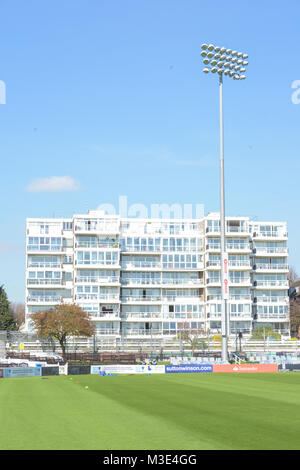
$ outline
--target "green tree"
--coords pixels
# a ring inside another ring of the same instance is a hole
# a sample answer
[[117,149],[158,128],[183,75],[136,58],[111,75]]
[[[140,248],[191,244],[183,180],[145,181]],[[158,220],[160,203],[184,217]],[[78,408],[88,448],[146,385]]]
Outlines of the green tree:
[[15,330],[17,329],[16,325],[10,306],[6,292],[3,286],[0,286],[0,330],[4,330],[8,331]]
[[279,333],[275,332],[271,326],[261,326],[259,327],[254,329],[252,333],[251,339],[256,340],[264,340],[264,338],[267,339],[268,337],[272,337],[276,339],[280,339],[281,337],[281,335]]
[[38,311],[30,316],[34,328],[39,336],[46,338],[52,337],[58,341],[61,347],[63,358],[66,359],[66,346],[68,337],[91,337],[94,333],[94,327],[87,312],[85,312],[82,308],[75,304],[60,304],[49,310]]

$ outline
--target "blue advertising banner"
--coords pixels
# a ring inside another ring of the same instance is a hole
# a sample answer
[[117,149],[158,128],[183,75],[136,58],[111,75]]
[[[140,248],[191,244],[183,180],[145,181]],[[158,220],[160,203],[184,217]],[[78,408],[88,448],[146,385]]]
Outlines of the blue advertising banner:
[[12,368],[3,368],[4,378],[11,377],[17,377],[36,376],[41,376],[41,368],[39,367],[14,367]]
[[213,371],[213,365],[211,364],[184,364],[180,365],[166,365],[165,368],[165,373],[212,373]]

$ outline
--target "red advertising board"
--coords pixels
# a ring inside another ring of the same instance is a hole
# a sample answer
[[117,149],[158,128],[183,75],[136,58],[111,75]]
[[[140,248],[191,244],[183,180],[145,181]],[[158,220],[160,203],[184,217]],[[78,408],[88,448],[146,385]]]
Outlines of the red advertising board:
[[236,364],[214,364],[213,367],[213,373],[217,372],[224,373],[228,372],[232,373],[236,372],[237,373],[261,373],[274,372],[278,372],[278,365],[276,364],[240,364],[242,365]]

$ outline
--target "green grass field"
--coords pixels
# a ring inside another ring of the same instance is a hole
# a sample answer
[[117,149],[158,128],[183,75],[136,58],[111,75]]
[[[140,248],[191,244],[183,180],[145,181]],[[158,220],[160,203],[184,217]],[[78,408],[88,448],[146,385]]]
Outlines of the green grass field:
[[258,374],[205,374],[173,374],[146,376],[142,375],[102,377],[97,375],[52,377],[45,379],[41,377],[0,379],[0,449],[65,449],[148,450],[231,449],[300,449],[300,373]]

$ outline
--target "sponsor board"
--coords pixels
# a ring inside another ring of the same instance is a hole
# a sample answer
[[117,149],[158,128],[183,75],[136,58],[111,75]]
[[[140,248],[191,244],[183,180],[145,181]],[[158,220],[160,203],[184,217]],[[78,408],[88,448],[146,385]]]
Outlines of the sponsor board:
[[60,365],[59,368],[59,375],[68,375],[68,363],[64,364],[66,365]]
[[232,373],[261,373],[274,372],[278,372],[278,364],[240,364],[242,365],[236,364],[213,364],[213,372],[216,373],[220,372],[221,373],[231,372]]
[[135,372],[135,365],[107,365],[101,366],[95,365],[97,366],[91,366],[91,374],[98,374],[102,372],[108,373],[127,374],[134,374]]
[[39,367],[15,367],[11,368],[3,368],[4,376],[5,378],[12,377],[41,376],[41,368]]
[[213,371],[213,365],[211,364],[183,364],[181,365],[166,365],[165,368],[165,372],[168,373],[212,373]]
[[165,373],[165,366],[163,365],[138,365],[134,367],[136,368],[136,373],[142,373],[149,374],[158,373],[160,374]]
[[118,374],[146,374],[161,373],[165,373],[165,365],[108,365],[100,366],[91,366],[91,374],[99,374],[103,372],[107,373]]

